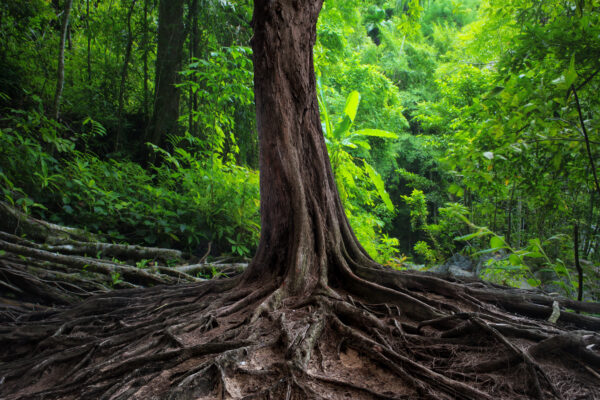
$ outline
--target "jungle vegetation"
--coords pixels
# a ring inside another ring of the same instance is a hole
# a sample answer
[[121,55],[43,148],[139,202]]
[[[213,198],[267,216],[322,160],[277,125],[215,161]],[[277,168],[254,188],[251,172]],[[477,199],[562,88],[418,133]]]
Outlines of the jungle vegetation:
[[[218,0],[27,0],[0,2],[0,190],[0,322],[0,394],[11,399],[41,398],[172,399],[211,398],[383,398],[490,399],[597,398],[599,377],[598,234],[600,187],[596,169],[598,148],[597,93],[600,55],[599,3],[595,1],[299,0],[256,0],[252,3]],[[471,263],[469,277],[440,267],[448,258],[452,264]],[[236,264],[206,263],[224,255]]]
[[[322,9],[314,53],[320,109],[329,153],[345,211],[359,240],[374,260],[400,270],[410,263],[431,267],[458,253],[477,259],[490,253],[479,275],[498,283],[540,287],[576,298],[579,285],[595,287],[598,280],[599,195],[596,162],[598,149],[596,103],[599,46],[596,4],[554,1],[364,1],[329,0]],[[117,242],[175,248],[199,254],[211,243],[212,255],[252,256],[259,239],[258,143],[254,110],[250,3],[221,1],[178,1],[168,7],[155,0],[49,2],[40,0],[1,2],[0,100],[2,109],[0,132],[0,181],[2,200],[35,217],[108,235]]]

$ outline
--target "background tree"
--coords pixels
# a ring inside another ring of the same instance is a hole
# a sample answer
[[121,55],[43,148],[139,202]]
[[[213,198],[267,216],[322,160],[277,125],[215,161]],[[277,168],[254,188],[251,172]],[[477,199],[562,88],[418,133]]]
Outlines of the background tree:
[[119,149],[123,125],[122,117],[125,99],[125,88],[133,44],[132,21],[131,21],[133,12],[137,1],[136,0],[132,0],[126,16],[127,36],[127,41],[121,74],[121,79],[119,93],[117,116],[118,129],[115,142],[115,150]]
[[180,94],[180,90],[177,86],[179,79],[178,73],[181,69],[185,34],[183,19],[184,13],[184,0],[169,1],[161,0],[159,4],[158,37],[158,41],[156,61],[155,88],[153,115],[150,129],[147,138],[149,142],[156,144],[162,144],[162,139],[165,134],[176,134],[179,130],[178,125]]
[[71,14],[72,0],[66,0],[64,3],[64,7],[61,13],[61,23],[60,36],[58,60],[56,89],[54,99],[54,108],[53,106],[55,120],[58,120],[60,113],[60,106],[64,83],[65,65],[65,44],[67,40],[70,12]]

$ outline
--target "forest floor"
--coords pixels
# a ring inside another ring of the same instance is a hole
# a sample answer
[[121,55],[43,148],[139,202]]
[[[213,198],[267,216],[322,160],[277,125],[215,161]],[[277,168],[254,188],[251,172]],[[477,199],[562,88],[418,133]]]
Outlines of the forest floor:
[[208,263],[173,250],[109,244],[88,233],[18,216],[18,226],[5,224],[0,236],[0,398],[13,399],[287,399],[530,399],[600,399],[600,318],[599,303],[580,303],[564,298],[552,298],[530,291],[500,287],[472,279],[413,272],[362,271],[397,292],[397,301],[355,294],[333,283],[331,291],[312,294],[311,298],[277,300],[275,285],[239,286],[246,264]]

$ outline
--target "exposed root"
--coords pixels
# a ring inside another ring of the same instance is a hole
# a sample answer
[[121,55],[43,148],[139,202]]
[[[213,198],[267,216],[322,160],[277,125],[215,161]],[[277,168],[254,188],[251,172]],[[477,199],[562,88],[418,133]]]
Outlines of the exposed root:
[[[130,289],[169,284],[176,284],[206,281],[196,274],[215,278],[239,275],[245,268],[240,264],[196,264],[189,268],[165,265],[165,260],[172,261],[183,258],[182,254],[174,250],[110,244],[98,242],[80,242],[65,238],[67,244],[42,244],[0,231],[0,321],[13,321],[18,319],[23,313],[45,309],[49,306],[57,306],[75,304],[96,294],[105,293],[113,289]],[[113,258],[117,256],[124,258],[119,259]]]
[[[458,284],[437,286],[439,278],[423,276],[419,284],[432,280],[428,295],[398,292],[393,286],[363,285],[363,291],[375,291],[362,296],[357,287],[364,280],[356,278],[351,295],[338,289],[317,287],[308,298],[287,297],[285,289],[275,283],[235,286],[244,279],[208,281],[197,284],[111,292],[94,297],[70,309],[24,315],[0,329],[0,338],[5,345],[0,351],[0,397],[8,399],[42,399],[98,398],[113,399],[266,399],[346,399],[439,399],[600,398],[598,379],[600,335],[589,331],[569,331],[558,324],[519,317],[485,302],[481,296],[457,296],[456,292],[466,293],[468,289]],[[465,310],[452,314],[451,309]]]

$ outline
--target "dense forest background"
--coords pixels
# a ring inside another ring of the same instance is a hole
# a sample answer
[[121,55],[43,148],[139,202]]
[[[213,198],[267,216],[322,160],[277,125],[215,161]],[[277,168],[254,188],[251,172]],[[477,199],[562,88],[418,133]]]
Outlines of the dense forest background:
[[[429,268],[458,253],[479,260],[478,275],[495,282],[523,287],[536,287],[576,298],[583,287],[587,298],[598,300],[600,191],[596,168],[600,144],[597,94],[600,83],[600,2],[574,1],[327,0],[320,17],[315,57],[323,129],[341,197],[357,237],[374,259],[393,268]],[[4,0],[0,2],[0,184],[2,200],[38,218],[107,235],[114,241],[174,248],[202,255],[210,248],[212,255],[252,256],[260,233],[257,136],[253,95],[252,56],[250,48],[252,3],[222,0]]]

